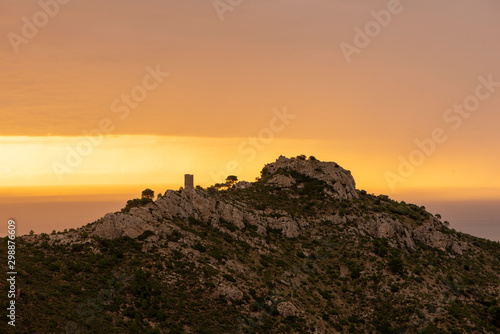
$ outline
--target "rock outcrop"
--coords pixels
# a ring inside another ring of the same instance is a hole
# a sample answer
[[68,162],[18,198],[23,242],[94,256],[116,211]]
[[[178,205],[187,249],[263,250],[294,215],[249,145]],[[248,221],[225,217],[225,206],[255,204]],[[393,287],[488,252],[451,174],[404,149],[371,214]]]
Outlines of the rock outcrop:
[[148,223],[152,220],[146,215],[142,215],[143,218],[133,215],[109,213],[103,217],[97,225],[93,234],[102,238],[111,239],[127,236],[133,238],[135,238],[147,230],[154,230],[153,224]]
[[308,223],[302,219],[293,219],[289,216],[272,217],[264,211],[252,210],[242,203],[228,203],[214,199],[201,190],[185,189],[180,192],[169,190],[154,203],[138,208],[132,208],[129,213],[110,213],[99,220],[92,235],[104,238],[116,238],[124,236],[136,237],[145,231],[158,229],[158,220],[170,220],[177,218],[186,220],[193,218],[199,221],[206,222],[217,228],[226,232],[230,230],[220,222],[226,222],[239,229],[245,228],[245,223],[255,226],[257,232],[265,236],[267,229],[281,230],[286,237],[298,237],[300,226],[305,227]]
[[293,303],[289,302],[282,302],[277,305],[277,309],[282,316],[286,318],[287,317],[296,316],[299,314],[299,310],[295,306]]
[[[163,222],[181,219],[188,222],[192,219],[206,223],[226,233],[232,233],[237,229],[241,230],[252,226],[256,233],[264,236],[270,231],[280,231],[285,237],[294,238],[306,233],[311,222],[330,221],[334,224],[344,226],[355,224],[354,231],[371,237],[387,239],[392,246],[414,248],[417,240],[433,248],[448,249],[461,253],[468,249],[467,245],[457,240],[456,236],[441,232],[447,230],[439,220],[431,215],[421,226],[413,226],[403,222],[390,213],[373,213],[369,215],[345,215],[338,213],[333,215],[319,214],[304,217],[291,214],[287,211],[268,208],[264,210],[257,209],[243,200],[232,200],[210,195],[207,191],[198,189],[185,189],[181,191],[168,190],[153,203],[140,207],[131,208],[128,213],[110,213],[99,220],[91,235],[110,239],[126,236],[134,238],[148,230],[156,232],[170,229]],[[263,178],[266,185],[276,187],[278,191],[303,187],[293,176],[298,174],[286,173],[291,171],[325,182],[324,195],[337,200],[349,201],[360,198],[360,193],[356,190],[354,179],[350,173],[335,163],[284,157],[280,156],[276,161],[265,166],[263,170]],[[238,183],[227,192],[252,189],[253,183],[243,181]],[[290,196],[301,202],[300,196],[289,191]]]
[[272,179],[268,182],[272,184],[276,184],[283,187],[288,187],[295,183],[293,178],[287,177],[277,174],[280,170],[293,170],[310,177],[314,179],[322,180],[332,187],[333,191],[329,192],[331,196],[341,199],[349,199],[358,198],[359,194],[357,193],[355,181],[350,172],[344,169],[334,162],[324,162],[317,160],[308,160],[296,158],[288,158],[281,156],[273,163],[267,164],[264,168],[266,174],[273,175]]

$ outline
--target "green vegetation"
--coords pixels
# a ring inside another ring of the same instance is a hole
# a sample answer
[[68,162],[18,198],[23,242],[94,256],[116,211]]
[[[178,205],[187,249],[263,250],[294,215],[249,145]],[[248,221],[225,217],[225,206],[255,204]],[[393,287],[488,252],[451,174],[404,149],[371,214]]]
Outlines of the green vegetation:
[[144,190],[143,189],[141,196],[142,194],[141,198],[154,199],[154,193],[155,195],[154,191],[149,188],[148,188]]
[[[155,219],[131,237],[108,239],[96,237],[96,222],[77,230],[21,237],[17,239],[18,273],[17,282],[20,293],[17,303],[21,318],[11,333],[312,333],[322,331],[329,333],[500,333],[500,301],[498,295],[500,280],[500,244],[453,231],[442,225],[438,232],[471,246],[460,255],[449,248],[434,248],[414,238],[412,246],[396,242],[394,237],[374,238],[360,228],[360,224],[375,221],[378,214],[396,220],[408,228],[425,228],[434,217],[421,206],[394,201],[384,195],[375,196],[359,190],[357,200],[339,200],[326,194],[332,190],[330,184],[289,169],[280,169],[275,173],[292,178],[296,182],[285,190],[267,183],[273,176],[265,166],[260,179],[247,189],[196,189],[197,194],[221,207],[230,204],[258,213],[263,220],[297,219],[304,225],[295,237],[286,237],[276,225],[261,226],[245,215],[237,223],[232,214],[203,216],[197,208],[183,218],[179,215],[158,215],[161,202],[153,202],[154,192],[143,193],[142,198],[130,200],[120,215],[125,218],[139,210],[142,217],[149,213]],[[6,238],[1,241],[0,251],[7,253]],[[6,320],[6,307],[0,314]],[[307,160],[306,156],[298,156],[298,160]],[[309,157],[313,164],[317,159]]]
[[131,208],[144,206],[150,203],[154,203],[152,199],[147,197],[142,197],[144,198],[137,198],[132,200],[128,200],[126,206],[121,210],[123,213],[127,213],[129,212]]

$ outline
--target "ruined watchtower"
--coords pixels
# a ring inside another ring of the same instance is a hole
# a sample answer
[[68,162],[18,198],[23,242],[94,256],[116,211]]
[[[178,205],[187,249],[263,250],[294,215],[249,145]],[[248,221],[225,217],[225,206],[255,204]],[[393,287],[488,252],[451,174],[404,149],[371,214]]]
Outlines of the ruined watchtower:
[[194,189],[194,176],[191,174],[185,174],[185,184],[184,189]]

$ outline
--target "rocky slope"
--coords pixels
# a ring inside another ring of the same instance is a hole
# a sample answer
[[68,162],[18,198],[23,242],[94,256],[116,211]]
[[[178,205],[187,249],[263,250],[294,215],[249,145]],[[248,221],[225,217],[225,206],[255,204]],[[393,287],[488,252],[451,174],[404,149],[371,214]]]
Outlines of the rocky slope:
[[[242,182],[227,190],[203,189],[168,190],[154,201],[133,201],[120,212],[108,214],[96,222],[70,232],[23,237],[26,264],[21,275],[26,278],[20,298],[27,306],[25,317],[32,322],[31,328],[49,328],[46,332],[189,333],[417,333],[500,333],[500,247],[498,243],[458,233],[420,206],[394,201],[383,195],[376,196],[357,189],[351,173],[334,163],[301,156],[291,159],[282,156],[262,169],[260,180],[252,183]],[[42,307],[57,308],[56,302],[64,305],[65,312],[58,316],[35,316],[36,309]],[[38,292],[41,276],[48,290],[44,295]],[[105,293],[104,300],[87,303]],[[55,293],[58,286],[65,286],[64,292]]]
[[[315,215],[306,217],[288,212],[279,208],[273,209],[259,210],[243,201],[225,201],[209,195],[205,190],[182,190],[182,192],[167,190],[164,195],[148,206],[133,208],[128,213],[110,213],[98,222],[92,235],[104,238],[114,238],[126,236],[135,238],[147,230],[159,232],[168,226],[150,224],[160,219],[171,220],[175,218],[186,219],[191,217],[197,220],[210,222],[212,226],[225,232],[230,232],[219,223],[222,219],[240,229],[245,228],[245,223],[255,226],[257,233],[265,237],[268,229],[277,229],[286,237],[292,238],[308,232],[310,223],[315,222],[328,221],[336,225],[342,225],[348,222],[356,222],[356,233],[377,238],[388,238],[392,244],[414,249],[414,240],[422,241],[426,245],[444,250],[449,248],[460,254],[469,247],[454,235],[440,232],[446,227],[435,216],[427,215],[425,222],[419,225],[405,224],[391,213],[378,212],[362,217],[352,214],[341,215],[336,212],[315,212]],[[319,180],[325,182],[320,187],[325,197],[331,197],[337,200],[351,200],[360,198],[352,175],[335,163],[312,160],[290,159],[280,156],[275,163],[264,166],[262,184],[277,188],[281,191],[289,191],[293,197],[300,201],[300,196],[292,194],[294,188],[303,189],[310,180],[297,181],[292,174],[283,171],[294,171],[315,180]],[[246,191],[257,191],[250,186]]]

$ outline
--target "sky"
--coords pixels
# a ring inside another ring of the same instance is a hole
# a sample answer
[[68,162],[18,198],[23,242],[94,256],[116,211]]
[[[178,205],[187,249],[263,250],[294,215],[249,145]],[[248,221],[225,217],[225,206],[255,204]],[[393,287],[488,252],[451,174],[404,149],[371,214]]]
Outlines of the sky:
[[[51,220],[73,226],[119,208],[122,202],[149,186],[158,192],[181,187],[184,173],[194,173],[196,185],[209,186],[234,173],[244,180],[253,180],[265,164],[280,156],[313,155],[323,161],[335,161],[353,173],[359,188],[375,194],[383,193],[402,201],[409,198],[424,202],[470,201],[488,206],[487,223],[497,229],[500,203],[500,133],[497,129],[500,119],[500,45],[498,41],[500,2],[492,0],[397,1],[295,0],[136,1],[126,0],[94,1],[49,0],[31,1],[0,0],[0,194],[2,219],[22,218],[25,229],[52,230]],[[464,214],[443,204],[435,209],[448,210],[459,221]],[[30,216],[41,202],[52,209]],[[95,203],[84,208],[67,203]],[[77,220],[74,211],[82,211]]]

